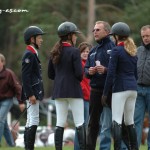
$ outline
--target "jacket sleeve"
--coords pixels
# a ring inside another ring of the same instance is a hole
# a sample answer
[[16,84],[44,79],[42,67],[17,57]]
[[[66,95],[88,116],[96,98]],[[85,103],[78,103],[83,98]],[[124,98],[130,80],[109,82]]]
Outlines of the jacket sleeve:
[[35,57],[34,54],[30,53],[26,53],[23,58],[22,63],[22,77],[23,89],[26,95],[26,97],[29,97],[34,95],[32,88],[32,81],[31,81],[33,65]]
[[11,81],[10,80],[10,85],[12,88],[17,99],[19,103],[20,104],[24,102],[22,101],[21,100],[21,94],[22,88],[21,84],[20,84],[18,79],[14,72],[12,71],[10,71],[11,75],[10,79]]
[[[134,74],[136,79],[137,80],[138,80],[137,69],[137,68],[136,66],[135,68]],[[136,65],[137,67],[137,63]]]
[[54,66],[51,59],[49,59],[48,68],[48,77],[53,80],[55,79],[55,71]]
[[88,55],[88,60],[87,58],[86,63],[84,67],[84,72],[86,77],[90,79],[91,77],[92,79],[92,75],[89,75],[90,61],[90,55]]
[[114,77],[116,73],[116,71],[118,60],[118,50],[117,49],[113,49],[111,55],[108,68],[106,80],[104,88],[103,95],[106,96],[108,95],[108,93],[112,87]]

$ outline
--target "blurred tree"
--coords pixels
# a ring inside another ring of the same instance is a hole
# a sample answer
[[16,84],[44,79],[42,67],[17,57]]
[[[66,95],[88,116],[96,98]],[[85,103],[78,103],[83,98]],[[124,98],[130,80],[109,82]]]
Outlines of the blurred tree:
[[70,1],[62,0],[38,0],[34,1],[28,0],[17,0],[13,1],[9,0],[0,1],[0,10],[13,9],[25,9],[29,12],[19,13],[14,13],[2,12],[0,15],[0,42],[1,40],[0,51],[7,57],[8,63],[7,62],[8,67],[12,68],[19,77],[20,78],[21,59],[25,46],[23,39],[23,32],[26,27],[32,25],[36,25],[42,28],[47,34],[43,37],[44,39],[43,45],[40,51],[39,51],[41,59],[43,70],[43,74],[45,93],[45,97],[51,96],[53,82],[48,79],[47,74],[47,65],[50,51],[58,39],[57,34],[57,28],[60,23],[64,21],[71,21],[75,23],[82,32],[82,36],[78,40],[78,44],[83,41],[88,41],[93,43],[93,35],[92,30],[94,26],[95,21],[100,20],[108,21],[111,25],[116,22],[120,21],[124,21],[130,25],[133,32],[133,36],[136,40],[139,45],[140,39],[139,32],[141,25],[148,24],[149,16],[149,8],[150,10],[149,0],[141,1],[143,0],[118,0],[82,0],[68,0]]
[[132,30],[132,34],[134,39],[135,39],[137,45],[138,47],[141,43],[140,32],[140,30],[142,26],[150,24],[150,15],[148,15],[150,12],[150,4],[149,0],[143,0],[145,1],[139,0],[135,0],[137,1],[132,0],[132,5],[127,4],[125,10],[125,14],[123,18],[126,22],[128,22]]

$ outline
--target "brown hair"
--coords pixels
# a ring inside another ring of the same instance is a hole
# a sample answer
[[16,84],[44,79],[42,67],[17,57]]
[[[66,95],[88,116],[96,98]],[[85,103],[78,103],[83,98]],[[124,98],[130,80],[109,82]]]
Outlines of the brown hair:
[[53,64],[58,64],[59,63],[62,50],[62,42],[69,41],[70,41],[73,46],[72,37],[72,35],[75,33],[70,33],[70,34],[63,36],[61,36],[59,41],[55,44],[50,53],[50,57],[52,60]]
[[92,45],[86,42],[81,42],[83,43],[80,43],[78,47],[80,51],[81,54],[88,46],[89,50],[92,48]]
[[60,41],[56,43],[52,49],[52,51],[50,53],[50,57],[52,60],[53,64],[58,64],[60,59],[61,52],[62,48],[62,44],[61,39]]

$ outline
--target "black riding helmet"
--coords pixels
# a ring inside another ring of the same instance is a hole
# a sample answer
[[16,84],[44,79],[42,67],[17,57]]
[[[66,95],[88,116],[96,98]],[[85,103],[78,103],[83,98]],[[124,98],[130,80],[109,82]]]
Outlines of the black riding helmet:
[[72,33],[81,33],[77,28],[77,27],[74,23],[70,22],[66,22],[68,21],[64,22],[63,23],[59,25],[58,30],[58,34],[60,37],[65,36]]
[[24,34],[24,40],[26,44],[29,44],[30,41],[29,41],[31,37],[36,37],[37,35],[41,35],[46,34],[42,31],[43,30],[36,26],[29,26],[29,27],[25,29]]
[[130,29],[128,25],[126,23],[122,22],[117,22],[119,23],[115,23],[112,27],[111,30],[110,35],[116,35],[124,37],[128,37],[130,34]]

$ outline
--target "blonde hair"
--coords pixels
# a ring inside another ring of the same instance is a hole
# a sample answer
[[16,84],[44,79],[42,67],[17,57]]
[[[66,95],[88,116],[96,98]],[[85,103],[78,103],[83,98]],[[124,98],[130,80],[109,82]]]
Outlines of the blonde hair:
[[4,55],[0,53],[0,61],[3,62],[4,66],[5,64],[5,59]]
[[135,56],[137,52],[137,48],[132,38],[129,37],[128,36],[124,42],[124,47],[127,52],[128,53],[132,56]]

